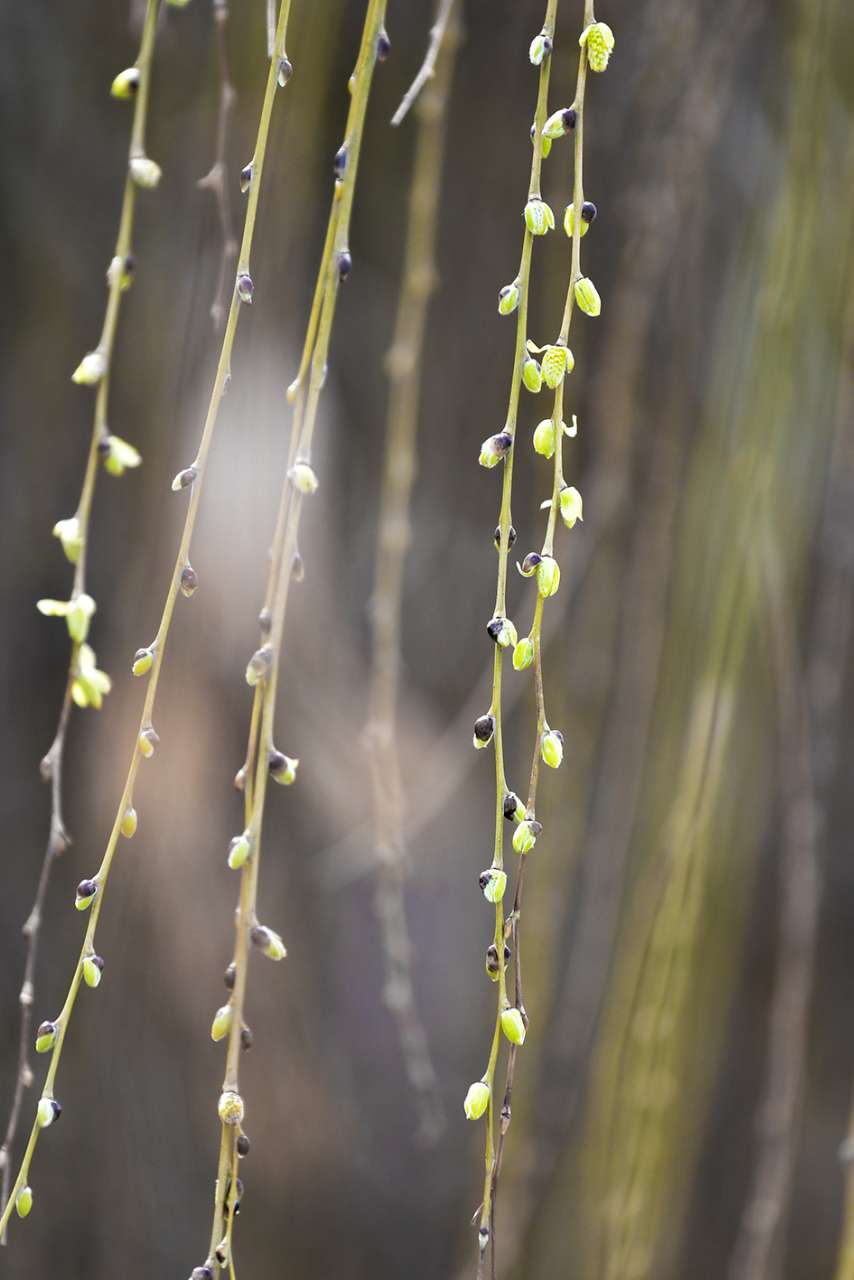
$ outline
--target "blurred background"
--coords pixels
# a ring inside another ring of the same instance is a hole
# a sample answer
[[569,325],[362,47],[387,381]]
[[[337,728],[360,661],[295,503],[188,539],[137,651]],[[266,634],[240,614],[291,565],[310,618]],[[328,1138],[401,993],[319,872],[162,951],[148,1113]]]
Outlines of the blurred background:
[[[854,1071],[854,804],[849,763],[854,750],[852,338],[854,334],[854,11],[847,0],[647,0],[599,5],[618,42],[607,75],[589,78],[584,189],[600,212],[582,259],[604,298],[601,319],[574,323],[568,405],[581,425],[564,467],[585,498],[585,523],[560,536],[561,592],[549,605],[545,676],[550,719],[566,736],[564,768],[542,781],[523,932],[530,1032],[520,1059],[498,1211],[498,1275],[515,1278],[805,1280],[854,1276],[854,1242],[846,1237],[844,1146]],[[277,738],[301,763],[299,785],[269,797],[260,896],[264,919],[286,937],[286,965],[252,964],[247,1011],[256,1043],[241,1065],[251,1151],[236,1238],[238,1274],[349,1279],[473,1276],[484,1128],[464,1121],[461,1098],[484,1068],[495,1007],[482,959],[493,925],[476,883],[492,849],[492,754],[471,751],[471,721],[489,707],[498,479],[476,465],[481,440],[502,427],[512,365],[513,322],[498,318],[496,293],[517,271],[537,80],[526,53],[542,22],[542,1],[464,0],[443,167],[433,296],[425,345],[411,547],[405,574],[398,751],[405,792],[407,900],[416,1004],[438,1084],[445,1126],[425,1143],[386,990],[366,747],[370,614],[388,388],[384,372],[400,282],[417,119],[388,124],[425,51],[433,7],[426,0],[388,8],[392,55],[375,73],[350,239],[355,266],[339,303],[315,458],[322,484],[301,529],[306,575],[288,619]],[[243,314],[192,553],[201,588],[176,614],[155,717],[162,745],[136,788],[141,830],[116,863],[98,937],[106,981],[79,999],[58,1077],[63,1120],[38,1146],[31,1219],[13,1223],[0,1271],[11,1276],[185,1276],[207,1251],[224,1053],[208,1036],[231,951],[236,884],[224,857],[243,810],[230,781],[242,761],[251,696],[245,684],[291,422],[283,394],[297,367],[364,12],[353,0],[294,1],[289,48],[295,78],[276,104],[253,258],[255,304]],[[49,798],[37,767],[53,736],[68,661],[65,628],[36,614],[36,598],[66,596],[71,576],[50,528],[77,503],[93,403],[68,377],[98,338],[126,161],[129,114],[106,90],[138,48],[138,5],[72,4],[5,5],[0,13],[0,247],[6,284],[0,350],[2,557],[0,800],[4,849],[0,923],[0,1126],[15,1078],[23,937],[48,830]],[[92,643],[115,684],[100,713],[74,711],[68,735],[65,810],[73,845],[53,869],[36,980],[35,1022],[59,1010],[83,934],[73,887],[98,865],[133,746],[142,693],[128,666],[156,629],[185,509],[169,481],[194,456],[219,345],[210,316],[222,246],[214,199],[196,185],[214,160],[218,66],[210,4],[163,12],[154,61],[148,145],[164,180],[137,202],[137,280],[121,311],[109,428],[141,449],[142,469],[98,480],[91,540]],[[251,154],[266,66],[265,4],[233,2],[226,41],[237,98],[227,150],[231,187]],[[558,142],[544,168],[543,193],[558,213],[558,231],[535,245],[529,328],[538,344],[556,335],[570,260],[559,217],[571,194],[571,150]],[[522,553],[539,544],[550,470],[529,448],[517,450],[513,516]],[[524,791],[535,723],[530,681],[508,672],[507,773]],[[561,0],[550,96],[554,108],[572,101],[583,5]],[[509,612],[527,628],[534,593],[513,573]],[[545,405],[522,391],[520,441]]]

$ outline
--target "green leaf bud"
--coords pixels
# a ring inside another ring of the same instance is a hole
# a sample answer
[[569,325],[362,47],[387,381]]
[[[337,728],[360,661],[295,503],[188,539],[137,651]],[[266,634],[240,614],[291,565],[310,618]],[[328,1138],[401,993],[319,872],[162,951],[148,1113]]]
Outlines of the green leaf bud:
[[500,315],[507,316],[513,313],[518,308],[520,297],[520,292],[517,280],[505,286],[500,290],[499,295],[498,310]]
[[502,648],[515,646],[518,638],[515,626],[511,620],[495,615],[487,625],[487,633],[496,645]]
[[42,1054],[50,1051],[53,1047],[56,1041],[57,1035],[57,1027],[55,1023],[51,1021],[44,1021],[39,1026],[36,1034],[35,1047],[37,1053]]
[[481,1080],[470,1085],[464,1101],[464,1111],[467,1118],[471,1120],[476,1120],[482,1117],[489,1104],[491,1093],[489,1086]]
[[560,569],[556,560],[551,556],[544,556],[537,565],[536,572],[539,594],[545,598],[552,596],[557,592],[560,580]]
[[66,519],[60,520],[54,525],[52,532],[54,536],[60,540],[64,553],[69,562],[75,565],[78,561],[83,544],[80,522],[77,516]]
[[16,1199],[15,1206],[18,1217],[22,1219],[27,1217],[32,1209],[33,1199],[33,1193],[31,1188],[27,1184],[19,1190]]
[[548,345],[545,350],[542,360],[542,375],[548,387],[554,391],[561,383],[567,370],[567,348],[559,345]]
[[128,839],[133,838],[138,828],[138,817],[137,812],[132,805],[128,805],[123,813],[120,830],[123,836]]
[[71,691],[74,704],[81,708],[92,707],[100,709],[104,695],[111,691],[111,679],[107,674],[97,668],[95,651],[86,643],[79,646]]
[[596,318],[601,312],[601,298],[593,282],[587,277],[583,277],[575,282],[575,297],[579,307],[586,314]]
[[581,493],[573,486],[564,486],[561,490],[559,498],[561,516],[567,528],[572,529],[577,521],[583,521],[583,505]]
[[479,874],[479,884],[486,900],[494,905],[501,902],[505,894],[507,883],[507,874],[502,870],[493,866]]
[[84,356],[72,375],[72,381],[78,385],[93,386],[100,382],[107,370],[107,360],[103,351],[97,350],[88,353]]
[[527,202],[524,211],[524,217],[528,231],[533,235],[539,236],[544,235],[555,226],[554,214],[549,205],[540,198],[535,198]]
[[40,1128],[48,1128],[60,1115],[62,1110],[61,1106],[54,1098],[44,1097],[40,1099],[37,1108],[37,1121]]
[[517,562],[517,570],[523,577],[530,578],[535,573],[538,566],[542,562],[542,557],[536,552],[528,552],[521,563]]
[[241,835],[237,836],[230,841],[227,861],[229,868],[233,870],[238,870],[244,866],[251,854],[251,841],[248,830]]
[[191,598],[198,586],[198,575],[192,565],[187,562],[180,573],[179,585],[182,595],[186,598]]
[[550,53],[552,49],[552,41],[547,32],[543,31],[534,38],[529,48],[529,60],[535,66],[540,66],[544,60]]
[[295,489],[303,495],[310,496],[316,493],[319,484],[317,476],[310,464],[305,461],[297,461],[288,473],[288,477]]
[[130,176],[136,185],[143,189],[155,189],[162,178],[162,170],[154,161],[145,156],[133,156],[129,163]]
[[592,24],[585,28],[580,37],[579,42],[580,47],[586,47],[588,62],[592,71],[601,73],[607,69],[611,53],[615,44],[615,39],[612,29],[606,23],[598,22]]
[[126,469],[135,468],[141,464],[141,456],[134,446],[117,436],[108,435],[99,447],[99,452],[103,459],[105,470],[110,474],[117,477],[123,475]]
[[116,99],[129,100],[136,96],[140,81],[140,73],[138,68],[134,66],[121,71],[112,81],[110,92]]
[[213,1041],[217,1042],[225,1038],[229,1033],[233,1020],[233,1011],[230,1003],[221,1007],[217,1010],[212,1022],[211,1029],[211,1037]]
[[525,819],[519,823],[513,835],[512,844],[515,852],[519,854],[526,854],[535,846],[536,841],[542,830],[542,824],[532,819]]
[[76,891],[75,906],[78,911],[83,911],[88,908],[98,892],[98,884],[96,880],[92,879],[84,879],[79,883]]
[[287,950],[280,935],[266,926],[256,925],[251,930],[250,937],[252,944],[257,948],[267,957],[275,961],[280,961],[287,956]]
[[198,477],[198,469],[195,464],[183,469],[176,474],[171,483],[171,488],[173,492],[178,492],[192,485]]
[[552,458],[555,452],[556,444],[556,433],[553,419],[547,419],[540,422],[534,430],[533,439],[533,444],[535,452],[548,459]]
[[154,650],[150,647],[142,647],[136,651],[132,665],[132,674],[136,677],[140,677],[146,675],[151,669],[153,665],[155,656]]
[[[571,202],[565,209],[563,224],[566,235],[573,239],[575,222],[574,215],[574,207]],[[582,215],[580,226],[580,235],[582,238],[586,235],[589,228],[589,224]]]
[[544,159],[549,156],[552,146],[552,139],[544,136],[541,140],[541,154]]
[[534,651],[534,646],[530,636],[520,639],[514,648],[512,660],[513,667],[517,671],[521,671],[530,667],[533,663]]
[[135,269],[135,260],[131,254],[124,257],[114,256],[110,263],[106,275],[108,285],[111,289],[118,285],[120,291],[125,292],[132,286]]
[[516,1008],[506,1008],[501,1015],[501,1029],[507,1039],[514,1045],[521,1046],[524,1042],[526,1035],[526,1027],[521,1012]]
[[87,957],[83,960],[82,967],[83,977],[86,985],[93,989],[98,987],[101,981],[104,965],[103,958],[95,954]]
[[189,4],[189,0],[166,0],[166,3],[171,7],[178,8],[180,9],[185,7]]
[[526,388],[533,393],[537,393],[541,390],[543,378],[540,364],[530,356],[524,358],[522,369],[522,380]]
[[560,109],[552,114],[546,121],[542,131],[543,140],[554,140],[558,139],[575,128],[577,121],[577,111],[571,107]]
[[485,440],[482,444],[479,457],[479,464],[486,468],[493,468],[506,457],[513,443],[513,438],[511,434],[505,431],[497,434]]
[[299,758],[292,758],[277,750],[272,750],[269,755],[269,772],[274,781],[281,785],[288,786],[295,782],[299,763]]
[[218,1105],[218,1113],[221,1121],[228,1125],[236,1125],[241,1123],[244,1115],[244,1105],[241,1097],[236,1091],[226,1090],[221,1094]]
[[525,817],[525,809],[519,797],[514,792],[509,792],[504,796],[503,805],[503,811],[505,819],[509,821],[521,822]]
[[556,769],[561,765],[563,757],[563,734],[559,731],[551,730],[547,728],[541,738],[541,754],[543,762],[550,768]]
[[138,748],[143,758],[150,759],[153,755],[160,740],[158,735],[153,727],[149,726],[141,732],[138,738]]

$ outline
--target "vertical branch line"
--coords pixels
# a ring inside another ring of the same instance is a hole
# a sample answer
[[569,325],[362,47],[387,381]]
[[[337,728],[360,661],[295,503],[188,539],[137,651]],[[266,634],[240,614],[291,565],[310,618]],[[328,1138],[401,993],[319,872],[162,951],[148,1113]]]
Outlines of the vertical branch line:
[[[52,1021],[50,1059],[43,1090],[22,1163],[0,1217],[0,1233],[5,1229],[19,1192],[26,1187],[29,1169],[40,1134],[58,1112],[53,1089],[64,1043],[87,961],[92,963],[97,925],[120,834],[132,834],[126,822],[130,814],[137,820],[133,804],[134,786],[141,761],[152,756],[159,740],[153,725],[153,712],[171,622],[178,593],[191,594],[197,578],[189,563],[189,554],[209,453],[225,388],[230,377],[231,357],[241,306],[252,299],[246,287],[271,115],[277,84],[285,84],[290,66],[284,49],[290,0],[282,0],[276,34],[276,54],[270,66],[261,112],[253,161],[253,172],[239,257],[239,265],[208,408],[195,461],[175,477],[173,489],[190,488],[190,499],[155,641],[139,654],[134,664],[136,674],[148,674],[148,683],[132,757],[111,832],[97,873],[78,887],[77,907],[90,913],[79,958],[60,1014]],[[142,132],[135,129],[135,139],[138,145]]]
[[[122,297],[133,276],[133,237],[137,184],[133,176],[133,160],[144,159],[151,70],[160,0],[147,0],[139,51],[134,66],[122,74],[136,84],[134,108],[118,233],[108,275],[108,297],[98,345],[88,358],[96,357],[102,371],[97,383],[93,421],[80,495],[74,518],[76,551],[65,551],[75,565],[70,604],[87,594],[87,563],[91,516],[100,454],[109,447],[107,416],[112,359]],[[70,843],[64,822],[62,780],[67,730],[83,642],[72,638],[67,675],[54,739],[41,763],[42,776],[50,785],[49,835],[40,870],[35,897],[23,927],[26,951],[20,998],[18,1062],[10,1112],[0,1152],[0,1207],[9,1201],[12,1155],[25,1092],[32,1082],[33,1075],[29,1057],[36,970],[42,918],[53,865]],[[5,1244],[8,1214],[3,1214],[0,1243]],[[109,681],[103,676],[103,691],[109,690]],[[78,371],[74,380],[83,381]]]
[[438,27],[445,7],[449,20],[441,25],[433,78],[415,106],[418,125],[410,193],[402,282],[393,338],[385,363],[389,384],[385,455],[378,522],[374,586],[371,598],[372,654],[368,722],[365,733],[372,778],[374,843],[377,867],[375,906],[385,957],[385,1001],[396,1024],[406,1072],[418,1114],[418,1135],[426,1142],[434,1141],[444,1125],[442,1105],[425,1029],[418,1013],[412,979],[412,949],[406,917],[404,894],[406,863],[403,784],[396,734],[399,698],[403,575],[411,535],[410,506],[417,465],[416,443],[421,374],[428,309],[437,282],[436,251],[438,212],[447,125],[447,109],[460,31],[459,16],[441,0],[436,21]]
[[218,278],[213,301],[210,310],[215,332],[221,332],[225,320],[228,288],[238,250],[238,243],[236,239],[227,165],[227,153],[230,123],[237,97],[230,75],[227,42],[227,29],[229,17],[228,0],[212,0],[212,4],[219,86],[214,161],[208,173],[197,182],[199,189],[210,191],[215,199],[222,240],[222,248]]
[[298,374],[288,390],[288,400],[294,404],[294,419],[285,478],[276,522],[264,608],[260,614],[261,646],[249,664],[256,666],[255,689],[246,762],[238,778],[246,790],[244,805],[247,855],[241,866],[233,958],[227,971],[228,1003],[222,1010],[228,1030],[225,1073],[218,1108],[221,1130],[209,1252],[205,1265],[217,1276],[223,1267],[233,1268],[231,1236],[238,1195],[237,1158],[248,1150],[248,1137],[243,1133],[244,1103],[239,1091],[239,1055],[246,1038],[245,1007],[250,945],[254,944],[273,958],[281,959],[286,952],[280,938],[257,920],[257,901],[264,815],[268,780],[279,756],[274,739],[276,694],[290,584],[298,570],[298,529],[303,499],[317,490],[317,479],[311,466],[311,448],[320,394],[325,378],[339,283],[350,273],[351,261],[348,244],[350,220],[364,126],[380,35],[383,30],[387,0],[369,0],[355,70],[350,81],[351,100],[343,146],[336,156],[334,196]]

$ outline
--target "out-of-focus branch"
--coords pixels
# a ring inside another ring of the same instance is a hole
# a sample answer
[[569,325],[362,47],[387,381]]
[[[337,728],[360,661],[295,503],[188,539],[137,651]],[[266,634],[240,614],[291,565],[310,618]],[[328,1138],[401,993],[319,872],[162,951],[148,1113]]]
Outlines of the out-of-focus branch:
[[434,76],[437,61],[456,0],[440,0],[434,23],[431,29],[427,52],[424,60],[416,76],[392,118],[392,125],[397,126],[402,123],[424,86]]
[[228,294],[238,250],[238,244],[235,233],[226,157],[228,144],[230,120],[236,103],[236,92],[230,78],[227,45],[227,28],[229,16],[228,0],[213,0],[212,8],[216,42],[219,83],[215,157],[211,169],[198,183],[199,189],[211,191],[216,202],[222,239],[222,253],[216,289],[211,308],[211,316],[216,332],[220,332],[225,321]]

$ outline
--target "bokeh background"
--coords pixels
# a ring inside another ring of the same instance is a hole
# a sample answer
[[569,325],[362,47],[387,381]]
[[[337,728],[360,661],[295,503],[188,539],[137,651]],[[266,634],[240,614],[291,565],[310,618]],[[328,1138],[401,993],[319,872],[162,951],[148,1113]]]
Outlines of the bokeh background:
[[[585,522],[562,540],[563,585],[553,604],[545,663],[550,718],[567,736],[564,768],[544,780],[524,930],[530,1034],[521,1057],[499,1207],[499,1275],[514,1278],[811,1280],[854,1275],[845,1229],[844,1142],[854,1069],[853,661],[854,11],[846,0],[600,0],[618,43],[607,76],[591,77],[584,186],[600,210],[583,258],[605,301],[600,320],[574,324],[570,407],[581,423],[565,467],[585,496]],[[517,270],[536,81],[526,51],[543,18],[540,0],[464,0],[442,183],[435,292],[426,340],[411,548],[405,578],[399,752],[407,803],[407,902],[417,1002],[445,1110],[441,1136],[425,1146],[384,991],[365,729],[374,553],[387,402],[384,356],[392,337],[417,122],[388,123],[425,50],[431,5],[390,4],[391,57],[376,73],[353,217],[354,272],[341,294],[319,430],[320,491],[302,525],[306,575],[288,622],[279,740],[302,761],[298,787],[270,797],[261,890],[264,918],[286,936],[286,965],[252,964],[248,1012],[256,1043],[242,1065],[251,1151],[237,1239],[238,1275],[449,1278],[473,1274],[483,1131],[463,1119],[461,1098],[485,1063],[495,1004],[482,962],[492,923],[475,881],[491,850],[492,767],[470,747],[471,721],[488,706],[498,482],[476,465],[480,440],[501,427],[511,371],[513,322],[498,318],[495,295]],[[116,864],[99,934],[106,981],[80,998],[59,1072],[63,1121],[41,1142],[31,1176],[37,1206],[0,1256],[8,1276],[185,1276],[206,1254],[224,1054],[208,1037],[231,947],[236,884],[224,860],[242,810],[230,780],[241,762],[250,698],[242,673],[252,649],[290,423],[283,393],[297,366],[364,7],[353,0],[295,1],[288,47],[295,78],[276,106],[253,262],[255,305],[243,316],[192,555],[202,586],[174,623],[156,717],[162,744],[136,791],[141,831]],[[65,595],[70,576],[50,527],[75,507],[91,421],[91,399],[68,376],[97,338],[124,174],[129,114],[106,91],[137,51],[139,6],[40,2],[0,10],[0,245],[6,301],[0,313],[1,718],[0,1119],[4,1125],[15,1069],[22,934],[47,834],[48,796],[37,772],[63,695],[65,628],[36,614],[37,597]],[[142,691],[129,674],[130,655],[153,637],[184,511],[168,482],[193,457],[219,343],[209,317],[222,246],[214,201],[195,185],[213,159],[218,78],[210,4],[163,13],[155,57],[148,150],[165,171],[159,191],[138,200],[136,285],[122,308],[109,425],[143,452],[141,470],[97,483],[92,542],[93,642],[115,685],[101,712],[75,712],[69,732],[65,815],[75,843],[54,869],[37,977],[36,1021],[60,1007],[80,940],[73,886],[98,863],[131,754]],[[235,0],[226,36],[237,100],[227,154],[232,180],[250,155],[265,73],[265,4]],[[556,332],[570,258],[561,229],[536,246],[529,329],[539,343]],[[520,449],[513,512],[522,550],[539,545],[547,466]],[[534,728],[530,683],[509,673],[509,776],[525,777]],[[550,101],[572,99],[582,3],[561,0]],[[560,211],[571,196],[570,151],[558,143],[545,167],[544,195]],[[509,607],[521,627],[531,612],[531,587],[513,575]],[[543,414],[523,390],[520,440]]]

